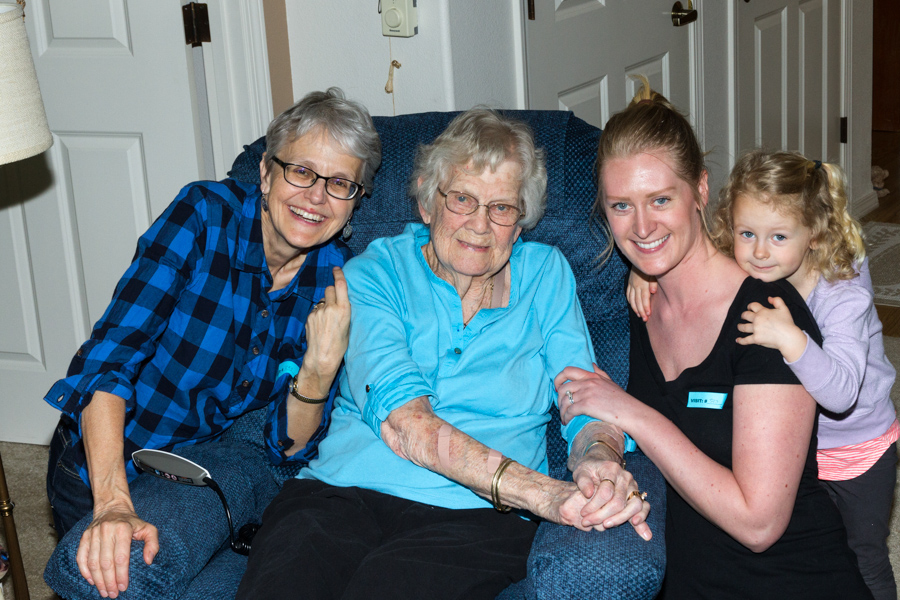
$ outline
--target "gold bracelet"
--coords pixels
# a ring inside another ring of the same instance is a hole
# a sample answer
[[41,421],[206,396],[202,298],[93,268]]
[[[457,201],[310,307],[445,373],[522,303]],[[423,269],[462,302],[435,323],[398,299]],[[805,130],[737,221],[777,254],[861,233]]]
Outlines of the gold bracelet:
[[503,473],[513,461],[512,459],[507,457],[500,464],[494,474],[491,485],[491,495],[493,507],[499,512],[506,513],[510,511],[511,507],[502,504],[500,497],[499,487]]
[[619,454],[619,452],[607,442],[602,440],[594,440],[587,445],[584,451],[582,457],[586,456],[588,452],[593,446],[598,444],[602,444],[609,448],[620,462],[620,466],[625,470],[626,462],[623,456]]
[[300,394],[297,390],[297,384],[295,378],[291,380],[289,387],[290,393],[298,400],[304,403],[309,404],[323,404],[328,400],[329,396],[319,399],[315,399],[309,398]]

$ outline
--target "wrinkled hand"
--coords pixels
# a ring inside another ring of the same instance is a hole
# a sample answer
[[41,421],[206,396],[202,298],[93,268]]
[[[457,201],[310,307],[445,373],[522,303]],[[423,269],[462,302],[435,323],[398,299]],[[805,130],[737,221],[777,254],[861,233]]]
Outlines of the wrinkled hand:
[[586,506],[590,499],[585,496],[574,482],[569,482],[554,480],[554,488],[551,492],[548,506],[541,516],[554,523],[575,527],[583,531],[591,531],[593,527],[583,522],[582,509]]
[[583,531],[597,530],[602,531],[629,522],[643,539],[648,540],[653,536],[646,522],[650,509],[650,504],[636,496],[626,501],[626,496],[639,489],[632,476],[615,462],[587,459],[576,470],[573,482],[556,481],[549,506],[541,516],[557,524],[573,526]]
[[[652,533],[645,521],[650,510],[650,503],[634,496],[627,500],[629,493],[640,490],[632,475],[616,462],[594,458],[589,453],[580,459],[573,471],[573,478],[581,494],[587,501],[579,509],[579,515],[583,526],[603,531],[629,521],[640,536],[646,540],[651,539]],[[612,423],[616,423],[619,410],[634,399],[623,390],[603,371],[595,363],[592,373],[576,367],[567,367],[555,378],[554,383],[559,395],[558,400],[562,423],[567,424],[575,416],[585,414]],[[573,395],[570,402],[568,391]]]
[[629,304],[636,314],[642,318],[645,322],[649,319],[651,312],[651,296],[656,293],[658,286],[655,278],[643,274],[631,268],[629,275],[626,293],[626,297]]
[[308,345],[303,362],[303,367],[309,369],[327,383],[326,392],[339,368],[349,342],[349,328],[351,311],[346,280],[341,269],[333,267],[334,285],[326,288],[323,301],[314,306],[307,317],[306,328],[306,336]]
[[632,474],[613,461],[593,459],[589,454],[580,461],[573,474],[573,478],[581,493],[588,501],[581,509],[580,513],[582,524],[601,531],[629,522],[643,539],[650,540],[652,533],[646,520],[651,507],[649,502],[635,495],[628,499],[629,494],[640,490]]
[[158,532],[156,527],[140,519],[131,508],[117,507],[101,512],[95,511],[94,519],[82,536],[76,558],[81,575],[92,585],[96,587],[101,596],[115,598],[128,587],[130,550],[132,540],[144,542],[143,558],[147,565],[151,564],[159,549]]

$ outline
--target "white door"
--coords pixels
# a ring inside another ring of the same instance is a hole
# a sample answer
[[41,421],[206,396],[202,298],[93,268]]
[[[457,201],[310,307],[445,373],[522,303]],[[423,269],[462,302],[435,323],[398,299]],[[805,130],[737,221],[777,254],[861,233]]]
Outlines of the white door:
[[811,158],[829,162],[840,162],[842,158],[840,139],[842,57],[841,0],[753,0],[749,2],[736,2],[737,62],[737,149],[760,147],[798,151]]
[[692,70],[689,65],[692,30],[698,23],[674,27],[670,16],[674,0],[534,0],[535,20],[525,20],[525,35],[528,105],[532,109],[551,109],[572,110],[577,116],[601,128],[611,115],[625,107],[639,86],[627,76],[633,74],[647,75],[653,88],[663,94],[684,111],[691,112]]
[[0,298],[3,302],[0,317],[0,387],[3,399],[0,415],[0,440],[46,444],[59,414],[41,399],[56,379],[64,375],[72,355],[106,307],[115,284],[131,260],[137,238],[173,199],[181,185],[197,179],[200,172],[192,87],[190,48],[185,45],[180,0],[31,0],[26,7],[26,24],[54,144],[48,152],[32,159],[0,168]]

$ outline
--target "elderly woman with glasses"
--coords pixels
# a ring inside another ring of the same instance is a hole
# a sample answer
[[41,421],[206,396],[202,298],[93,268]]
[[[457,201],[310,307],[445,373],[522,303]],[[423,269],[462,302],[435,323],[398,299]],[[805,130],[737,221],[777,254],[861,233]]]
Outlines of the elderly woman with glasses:
[[[273,464],[305,464],[312,456],[329,423],[334,384],[346,347],[350,308],[341,267],[351,253],[335,236],[348,226],[355,205],[370,186],[381,159],[380,141],[367,111],[334,88],[309,94],[270,123],[259,187],[232,180],[190,183],[139,240],[135,259],[117,286],[112,302],[72,361],[67,377],[56,383],[45,399],[63,413],[51,446],[48,490],[59,538],[93,510],[93,518],[81,537],[77,560],[81,575],[104,596],[115,597],[129,586],[129,555],[132,539],[143,542],[143,560],[150,565],[161,545],[156,525],[144,520],[147,511],[177,520],[184,510],[167,504],[180,490],[165,488],[150,507],[134,505],[130,489],[140,477],[130,457],[139,448],[174,450],[193,456],[203,450],[202,464],[221,482],[240,468],[274,472],[265,485],[252,489],[240,479],[228,500],[232,506],[250,504],[258,514],[278,490]],[[266,431],[259,431],[259,445],[266,444],[270,460],[247,466],[246,462],[263,453],[236,456],[232,445],[212,444],[243,414],[266,407]],[[195,556],[191,562],[201,568],[210,557]],[[180,524],[191,527],[190,514],[184,514]],[[213,552],[225,539],[206,543]],[[209,537],[212,533],[200,530],[195,537]]]
[[528,126],[487,110],[472,110],[457,117],[432,145],[420,148],[410,186],[424,224],[410,224],[400,236],[375,241],[346,267],[352,311],[349,344],[330,431],[310,465],[286,485],[264,514],[238,598],[284,598],[301,589],[304,598],[494,598],[505,586],[525,576],[525,563],[536,527],[535,517],[587,530],[613,527],[629,521],[646,540],[651,534],[644,520],[650,509],[623,464],[623,433],[614,426],[585,419],[570,424],[563,433],[570,443],[574,481],[557,481],[546,476],[545,429],[557,398],[552,379],[572,361],[590,369],[594,358],[570,268],[558,249],[519,240],[521,232],[534,226],[544,214],[546,179],[543,151],[536,148]]

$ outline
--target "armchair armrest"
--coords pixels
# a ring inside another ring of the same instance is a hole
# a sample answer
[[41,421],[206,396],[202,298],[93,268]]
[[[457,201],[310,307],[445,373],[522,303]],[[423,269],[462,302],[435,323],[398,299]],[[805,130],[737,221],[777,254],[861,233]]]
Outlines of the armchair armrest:
[[652,504],[648,522],[654,535],[648,543],[640,538],[629,524],[602,532],[584,532],[577,529],[543,522],[538,529],[527,564],[528,575],[526,579],[505,589],[497,600],[546,600],[564,598],[589,598],[605,600],[650,600],[656,596],[661,587],[665,571],[665,540],[666,486],[661,473],[642,452],[628,453],[628,467]]

